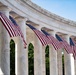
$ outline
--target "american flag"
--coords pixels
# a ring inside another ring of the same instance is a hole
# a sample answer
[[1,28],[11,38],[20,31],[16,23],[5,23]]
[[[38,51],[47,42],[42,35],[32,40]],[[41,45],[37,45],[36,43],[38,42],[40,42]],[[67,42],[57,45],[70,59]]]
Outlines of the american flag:
[[68,42],[64,40],[64,38],[56,34],[56,37],[60,43],[61,43],[68,54],[71,53],[72,53],[72,51],[71,46],[67,43]]
[[31,25],[29,24],[25,24],[32,29],[41,42],[43,46],[46,45],[50,44],[50,43],[46,36],[40,31]]
[[55,50],[57,50],[61,48],[62,48],[62,46],[59,41],[52,36],[44,30],[41,30],[46,36],[49,40],[53,46]]
[[76,41],[72,38],[70,38],[70,46],[72,47],[73,55],[73,56],[76,61]]
[[4,16],[4,14],[0,12],[0,19],[4,26],[8,32],[10,36],[10,37],[14,37],[19,36],[21,37],[24,43],[24,47],[26,48],[26,43],[24,39],[23,35],[20,28],[15,21],[10,15],[9,19],[10,17],[10,21],[6,16],[5,14]]

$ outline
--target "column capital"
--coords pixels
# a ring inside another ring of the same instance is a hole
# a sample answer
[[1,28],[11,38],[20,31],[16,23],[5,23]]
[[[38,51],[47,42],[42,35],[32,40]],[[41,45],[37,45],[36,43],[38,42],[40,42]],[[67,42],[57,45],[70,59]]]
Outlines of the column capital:
[[49,31],[50,34],[55,37],[55,34],[58,32],[56,31]]
[[0,11],[10,11],[12,10],[8,7],[4,5],[3,5],[1,6],[0,7]]
[[40,26],[36,27],[38,28],[39,31],[40,29],[40,32],[42,27]]
[[68,34],[63,36],[66,38],[68,38],[72,36],[73,35]]
[[17,21],[27,21],[29,19],[21,16],[19,16],[15,18]]
[[9,13],[11,9],[6,6],[2,6],[4,5],[0,6],[0,12],[1,12],[7,16],[9,19]]
[[65,40],[69,43],[69,38],[72,36],[68,34],[63,36]]
[[34,26],[39,30],[40,30],[40,32],[42,27],[39,25]]

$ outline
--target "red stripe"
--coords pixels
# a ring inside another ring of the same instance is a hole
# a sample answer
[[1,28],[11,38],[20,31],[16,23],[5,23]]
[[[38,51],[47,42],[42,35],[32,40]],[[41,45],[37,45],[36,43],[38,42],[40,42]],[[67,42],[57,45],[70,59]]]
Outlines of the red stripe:
[[26,42],[25,42],[23,34],[20,28],[19,27],[19,26],[13,24],[4,14],[0,14],[0,19],[4,26],[8,32],[10,36],[10,37],[14,37],[19,36],[22,38],[25,45],[26,47]]
[[37,36],[41,42],[43,46],[49,44],[50,44],[50,43],[47,37],[42,33],[38,30],[33,29],[34,32]]
[[63,41],[60,41],[62,44],[64,48],[68,54],[71,53],[72,53],[72,49],[71,46],[66,42],[68,41],[65,41],[63,37],[59,36],[62,40]]
[[6,26],[5,22],[2,22],[4,21],[0,18],[1,21],[8,32],[11,38],[12,35]]
[[60,49],[61,47],[62,49],[62,44],[60,44],[60,42],[53,37],[54,36],[48,35],[47,38],[48,38],[55,49],[56,50]]
[[[2,15],[1,15],[3,19],[7,25],[4,26],[7,26],[8,30],[9,32],[10,30],[10,34],[11,32],[13,37],[15,34],[16,34],[13,27],[13,24],[9,23],[12,21],[9,22],[9,20],[6,16]],[[11,27],[11,25],[12,25],[12,26]]]
[[[6,23],[7,23],[7,27],[11,28],[9,29],[14,37],[14,34],[17,34],[14,32],[13,25],[10,20],[5,15],[2,15],[3,19],[5,20]],[[14,33],[13,32],[14,32]]]
[[72,46],[73,50],[73,56],[76,61],[76,42],[73,37],[72,40],[74,44],[74,46]]

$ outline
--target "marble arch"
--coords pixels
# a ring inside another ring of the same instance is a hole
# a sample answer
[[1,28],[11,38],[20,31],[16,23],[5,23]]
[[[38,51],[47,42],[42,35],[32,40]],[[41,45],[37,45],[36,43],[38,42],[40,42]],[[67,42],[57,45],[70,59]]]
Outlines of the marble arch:
[[[66,34],[65,38],[66,38],[67,42],[70,36],[76,36],[76,22],[69,20],[59,16],[44,9],[35,4],[30,0],[0,0],[0,11],[4,13],[7,17],[10,15],[12,15],[20,26],[20,28],[21,28],[25,38],[28,44],[31,40],[34,44],[35,48],[36,49],[34,54],[35,54],[34,60],[35,64],[33,65],[35,66],[34,69],[34,75],[46,75],[45,66],[45,61],[44,63],[45,58],[44,53],[45,55],[44,51],[45,47],[42,47],[41,43],[39,41],[33,33],[34,32],[31,32],[29,28],[25,25],[27,22],[35,26],[39,29],[43,28],[47,30],[51,30],[53,31],[50,31],[50,35],[51,33],[54,37],[56,33],[58,33],[64,36],[63,34]],[[0,75],[10,75],[10,55],[9,57],[10,51],[9,45],[10,37],[8,35],[7,31],[5,29],[2,25],[1,21],[0,23],[0,53],[1,53],[0,56],[0,68],[1,72],[0,72],[1,74]],[[21,42],[20,38],[15,38],[16,46],[16,64],[15,68],[16,68],[15,74],[18,75],[28,75],[28,52],[27,47],[25,50],[23,47],[22,40]],[[57,52],[54,50],[53,50],[54,48],[50,46],[50,75],[62,75],[62,61],[61,63],[62,57],[61,59],[62,54],[62,50],[59,50],[59,52]],[[65,61],[65,75],[76,75],[75,70],[76,72],[76,65],[75,67],[76,61],[73,59],[72,54],[68,54],[65,52],[64,51]],[[32,37],[31,39],[30,36],[32,33]],[[38,58],[39,55],[42,58]],[[30,38],[30,40],[28,39]],[[4,36],[6,37],[3,37]],[[3,40],[5,41],[2,41]]]

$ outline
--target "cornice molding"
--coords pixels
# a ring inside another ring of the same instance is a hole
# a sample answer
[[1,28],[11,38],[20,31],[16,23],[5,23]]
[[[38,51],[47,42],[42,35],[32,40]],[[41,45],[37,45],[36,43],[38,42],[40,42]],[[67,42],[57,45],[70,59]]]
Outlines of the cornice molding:
[[31,1],[29,0],[19,0],[22,2],[26,4],[27,4],[32,8],[45,15],[57,21],[70,25],[75,25],[76,27],[76,22],[65,18],[57,15],[53,13],[48,11],[48,10],[42,8]]
[[[0,0],[1,3],[2,1],[2,4],[12,9],[11,12],[14,12],[16,16],[20,16],[26,18],[30,21],[34,23],[40,25],[38,26],[49,28],[47,29],[52,29],[52,30],[66,34],[71,34],[76,36],[76,22],[66,19],[61,17],[46,10],[35,4],[29,0]],[[11,15],[13,14],[11,13],[10,13]]]

